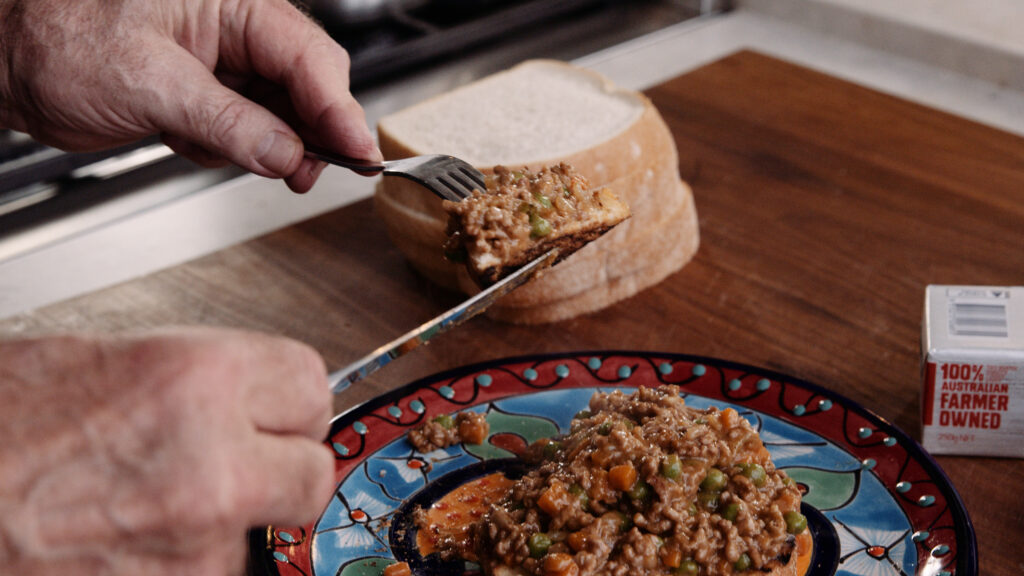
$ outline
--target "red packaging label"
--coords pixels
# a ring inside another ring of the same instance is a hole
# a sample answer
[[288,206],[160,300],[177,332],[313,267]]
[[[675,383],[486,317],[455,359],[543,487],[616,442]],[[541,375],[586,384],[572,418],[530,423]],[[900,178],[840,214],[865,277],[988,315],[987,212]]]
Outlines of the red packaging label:
[[937,453],[953,453],[979,455],[1024,456],[1024,366],[1004,364],[987,364],[967,362],[928,362],[926,366],[925,383],[922,398],[923,442],[930,451]]

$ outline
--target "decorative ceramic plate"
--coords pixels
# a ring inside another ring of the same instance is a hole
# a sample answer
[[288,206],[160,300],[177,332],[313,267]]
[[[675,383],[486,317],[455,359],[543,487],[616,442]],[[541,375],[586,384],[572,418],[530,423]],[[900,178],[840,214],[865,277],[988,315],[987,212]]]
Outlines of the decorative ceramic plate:
[[[814,556],[805,572],[808,576],[843,575],[974,576],[978,573],[974,531],[960,498],[936,462],[908,435],[856,404],[828,390],[778,373],[714,359],[663,353],[597,352],[513,358],[469,366],[429,377],[379,397],[336,418],[328,438],[336,456],[337,491],[315,524],[298,527],[271,526],[252,535],[251,562],[255,572],[271,576],[378,576],[392,563],[405,560],[417,574],[473,572],[473,565],[446,566],[421,556],[397,525],[408,525],[408,510],[415,505],[428,505],[468,480],[516,461],[513,456],[534,440],[568,431],[573,414],[586,407],[593,392],[676,383],[691,407],[733,407],[759,431],[777,467],[785,470],[800,486],[814,542]],[[406,432],[429,417],[461,411],[484,412],[490,427],[489,439],[479,445],[457,445],[423,455],[406,441]]]

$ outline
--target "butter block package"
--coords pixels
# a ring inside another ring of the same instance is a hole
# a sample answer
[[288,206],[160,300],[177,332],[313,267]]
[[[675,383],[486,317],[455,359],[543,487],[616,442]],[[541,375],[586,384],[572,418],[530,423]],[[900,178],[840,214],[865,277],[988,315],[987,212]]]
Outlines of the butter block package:
[[1024,287],[964,286],[932,285],[926,288],[922,341],[922,445],[932,453],[980,456],[1024,457]]

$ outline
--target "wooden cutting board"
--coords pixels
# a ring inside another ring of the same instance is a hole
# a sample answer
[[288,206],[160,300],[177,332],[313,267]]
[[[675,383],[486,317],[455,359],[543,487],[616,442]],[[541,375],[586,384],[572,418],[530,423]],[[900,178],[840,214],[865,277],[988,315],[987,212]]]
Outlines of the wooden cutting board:
[[[479,318],[388,367],[337,398],[339,411],[418,377],[472,362],[527,353],[599,349],[659,350],[711,356],[769,368],[836,390],[918,437],[919,345],[924,289],[927,284],[1024,285],[1024,139],[752,52],[741,52],[646,91],[676,134],[682,175],[695,190],[702,236],[701,248],[693,262],[658,286],[598,313],[550,326],[509,326]],[[339,367],[460,301],[460,296],[436,289],[412,272],[389,242],[370,201],[365,201],[178,267],[0,323],[0,335],[42,333],[63,329],[117,330],[176,323],[227,325],[279,333],[306,341],[322,352],[330,367]],[[1017,574],[1024,570],[1020,528],[1024,523],[1024,460],[940,457],[940,463],[962,495],[977,531],[982,575]]]

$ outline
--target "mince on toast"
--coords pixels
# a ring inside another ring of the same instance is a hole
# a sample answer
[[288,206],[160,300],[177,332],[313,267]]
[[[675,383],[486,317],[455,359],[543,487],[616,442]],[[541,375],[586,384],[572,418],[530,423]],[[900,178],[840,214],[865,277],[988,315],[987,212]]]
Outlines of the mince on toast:
[[455,261],[464,261],[471,276],[479,286],[489,286],[549,250],[558,248],[557,261],[563,259],[630,216],[630,208],[607,188],[591,189],[584,177],[565,162],[534,172],[526,168],[516,171],[503,166],[496,167],[493,175],[489,177],[486,190],[475,190],[471,196],[459,202],[444,201],[444,208],[449,215],[448,239],[445,245],[446,256]]

